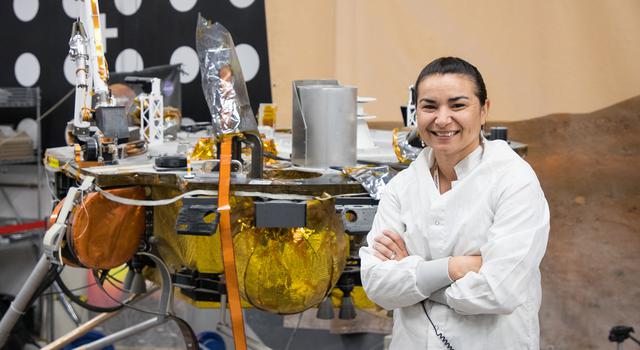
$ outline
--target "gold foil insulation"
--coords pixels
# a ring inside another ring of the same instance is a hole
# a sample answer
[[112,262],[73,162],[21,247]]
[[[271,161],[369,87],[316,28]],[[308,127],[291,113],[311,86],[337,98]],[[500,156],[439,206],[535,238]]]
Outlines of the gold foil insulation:
[[317,172],[307,171],[292,169],[266,169],[263,174],[264,178],[271,180],[292,180],[307,179],[314,178],[322,176],[322,174]]
[[[157,240],[156,247],[167,265],[174,270],[178,270],[184,267],[204,273],[221,273],[223,270],[220,241],[218,234],[208,236],[178,235],[175,230],[178,213],[182,205],[181,201],[169,205],[156,207],[154,209],[154,235]],[[153,200],[172,198],[182,193],[175,188],[160,186],[153,186],[151,195]]]
[[[350,295],[353,301],[355,307],[361,309],[382,309],[382,308],[369,299],[366,294],[362,286],[354,286],[353,290],[351,291]],[[341,307],[343,299],[343,292],[338,288],[334,288],[330,294],[332,302],[335,307]]]
[[210,160],[216,158],[216,148],[215,139],[212,137],[200,137],[196,143],[191,154],[191,160]]
[[[300,312],[321,302],[337,281],[346,263],[348,239],[336,214],[333,200],[311,200],[307,202],[307,228],[255,228],[254,223],[254,208],[253,199],[248,197],[231,197],[230,201],[236,263],[241,296],[253,306],[271,312],[286,314]],[[158,239],[157,248],[167,264],[174,269],[185,267],[204,273],[222,273],[223,269],[219,232],[211,236],[199,236],[177,235],[175,231],[175,223],[180,206],[179,202],[173,205],[157,207],[154,217],[155,235]],[[178,191],[157,187],[152,190],[154,199],[168,198],[177,195]]]
[[234,238],[235,249],[241,296],[259,309],[282,314],[299,313],[321,302],[337,281],[346,263],[348,240],[343,230],[341,222],[335,213],[334,200],[311,200],[307,202],[307,228],[270,229],[253,227],[253,204],[240,206],[239,210],[244,210],[246,214],[234,222],[239,231]]
[[268,126],[272,128],[276,128],[276,115],[278,107],[274,104],[264,103],[259,104],[258,121],[259,125],[264,126]]
[[262,143],[263,147],[264,161],[265,166],[268,166],[277,163],[279,161],[268,156],[267,155],[267,154],[275,156],[277,156],[278,152],[277,150],[277,146],[274,139],[267,139],[264,134],[260,134],[260,136]]

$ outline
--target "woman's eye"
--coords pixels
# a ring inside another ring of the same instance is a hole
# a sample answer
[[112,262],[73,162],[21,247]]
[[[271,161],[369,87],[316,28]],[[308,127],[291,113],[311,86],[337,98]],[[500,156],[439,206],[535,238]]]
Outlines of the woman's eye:
[[435,110],[435,106],[431,105],[425,105],[421,108],[424,110],[431,111],[431,110]]
[[460,109],[465,107],[465,104],[455,104],[451,107],[453,107],[453,109]]

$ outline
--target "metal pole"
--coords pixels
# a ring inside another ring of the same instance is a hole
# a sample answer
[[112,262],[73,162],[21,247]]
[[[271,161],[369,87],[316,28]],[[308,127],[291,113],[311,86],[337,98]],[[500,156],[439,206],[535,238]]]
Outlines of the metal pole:
[[112,318],[120,313],[122,309],[120,310],[108,313],[102,313],[78,327],[70,332],[59,338],[42,348],[42,350],[55,350],[60,349],[65,346],[82,336],[97,326]]
[[41,137],[42,139],[41,130],[41,108],[40,104],[41,104],[40,88],[38,87],[36,88],[37,96],[37,105],[36,109],[37,119],[36,117],[37,125],[37,136],[36,140],[37,148],[37,171],[38,175],[37,182],[37,213],[36,217],[38,221],[41,220],[42,216],[41,209],[42,209],[41,200],[41,193],[42,171],[42,144]]
[[167,321],[167,318],[158,316],[151,319],[145,321],[137,325],[127,328],[95,341],[91,343],[77,348],[77,350],[82,350],[101,349],[110,344],[128,337],[142,332],[154,327]]
[[22,218],[19,213],[15,206],[13,204],[10,198],[7,194],[4,188],[0,188],[0,193],[2,194],[16,218],[15,219],[18,224],[22,224],[23,222]]
[[[127,308],[123,308],[113,312],[102,313],[73,330],[57,339],[51,343],[41,348],[41,350],[57,350],[62,348],[85,334],[89,331],[121,313],[121,312]],[[159,288],[153,288],[148,293],[141,295],[136,295],[129,298],[125,302],[126,305],[131,305],[145,299],[153,294]]]
[[59,299],[58,299],[67,314],[75,324],[76,326],[80,326],[81,321],[70,302],[64,296],[62,291],[56,282],[52,283],[52,288]]
[[49,293],[46,297],[47,313],[46,312],[47,317],[46,318],[48,323],[47,336],[47,342],[52,342],[55,338],[55,334],[54,303],[53,288],[49,288]]
[[44,254],[41,257],[8,309],[0,322],[0,348],[4,346],[10,335],[11,331],[20,317],[23,315],[26,308],[33,295],[42,282],[50,267],[50,263]]

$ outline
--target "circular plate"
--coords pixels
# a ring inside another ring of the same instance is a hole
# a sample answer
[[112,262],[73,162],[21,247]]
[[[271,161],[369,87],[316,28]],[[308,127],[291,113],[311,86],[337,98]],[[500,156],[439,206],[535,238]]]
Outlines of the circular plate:
[[10,137],[16,134],[15,130],[9,125],[0,125],[0,136]]
[[37,146],[38,138],[38,127],[37,122],[33,119],[29,118],[25,118],[20,121],[17,127],[17,132],[23,131],[33,140],[33,146],[34,150]]
[[376,98],[372,97],[364,97],[358,96],[357,99],[357,103],[366,103],[376,101]]

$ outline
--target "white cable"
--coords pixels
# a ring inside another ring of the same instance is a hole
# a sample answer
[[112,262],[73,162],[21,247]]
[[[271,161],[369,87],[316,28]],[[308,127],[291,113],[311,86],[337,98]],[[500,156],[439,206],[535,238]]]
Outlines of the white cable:
[[123,204],[127,205],[138,206],[162,206],[171,204],[187,196],[205,195],[209,196],[213,196],[217,195],[217,191],[205,190],[196,190],[185,193],[173,198],[160,200],[139,200],[127,198],[122,197],[114,195],[104,190],[97,186],[95,186],[96,190],[102,194],[106,198],[112,201]]
[[[176,202],[187,196],[217,196],[219,191],[209,190],[196,190],[184,193],[178,196],[172,198],[159,200],[139,200],[121,197],[110,193],[95,185],[96,190],[102,194],[105,198],[118,203],[135,206],[162,206],[171,204]],[[311,196],[291,194],[279,194],[260,192],[234,191],[233,195],[241,197],[259,197],[280,200],[301,200],[324,199],[340,197],[348,197],[360,195],[369,195],[365,193],[345,194],[322,198]]]

